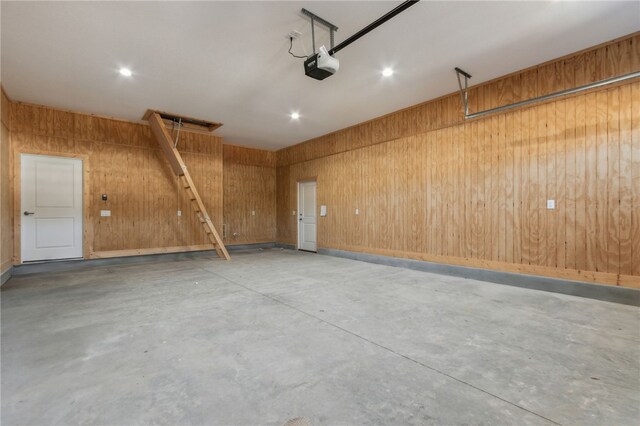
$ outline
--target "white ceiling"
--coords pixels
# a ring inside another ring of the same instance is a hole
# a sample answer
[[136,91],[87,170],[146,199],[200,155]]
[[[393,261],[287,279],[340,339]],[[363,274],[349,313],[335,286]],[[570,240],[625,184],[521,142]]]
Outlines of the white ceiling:
[[[340,72],[321,82],[304,76],[302,60],[289,56],[286,35],[291,29],[303,32],[303,39],[294,42],[294,53],[310,53],[310,23],[299,11],[303,6],[338,26],[336,42],[341,41],[396,6],[399,1],[325,2],[17,2],[1,1],[1,79],[7,93],[15,100],[139,121],[148,107],[225,123],[218,132],[230,143],[268,149],[278,149],[458,90],[453,68],[458,65],[471,73],[475,84],[640,30],[640,2],[574,2],[552,1],[526,2],[421,2],[338,53]],[[122,65],[133,69],[133,78],[121,77],[117,71]],[[390,65],[397,71],[391,78],[382,78],[379,71]],[[318,43],[328,43],[327,32],[318,27],[316,34]],[[301,119],[295,122],[288,115],[299,110]]]

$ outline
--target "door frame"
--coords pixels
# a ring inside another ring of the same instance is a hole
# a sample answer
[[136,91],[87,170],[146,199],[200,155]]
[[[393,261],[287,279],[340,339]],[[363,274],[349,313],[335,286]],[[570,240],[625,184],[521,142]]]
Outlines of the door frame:
[[22,217],[21,194],[21,155],[24,154],[80,159],[82,162],[82,180],[83,188],[82,193],[83,239],[83,259],[89,259],[93,249],[93,239],[92,224],[90,221],[90,186],[91,188],[89,154],[64,153],[62,152],[28,149],[14,149],[14,155],[12,179],[13,199],[13,264],[18,265],[22,264],[21,253],[21,244],[22,234],[21,221]]
[[300,222],[299,218],[300,210],[300,186],[304,183],[315,182],[316,186],[316,253],[318,249],[318,227],[319,223],[318,218],[318,202],[317,204],[318,196],[318,184],[317,177],[309,177],[298,179],[296,182],[296,213],[296,250],[301,250],[300,245]]

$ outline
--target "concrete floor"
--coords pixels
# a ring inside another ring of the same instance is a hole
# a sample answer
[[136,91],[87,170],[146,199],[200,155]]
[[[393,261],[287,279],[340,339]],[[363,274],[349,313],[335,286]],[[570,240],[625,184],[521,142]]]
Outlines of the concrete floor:
[[554,424],[637,425],[640,418],[640,310],[634,307],[305,253],[277,249],[233,254],[232,262],[200,258],[120,266],[105,266],[73,271],[15,277],[2,287],[2,424],[146,424],[281,425],[295,417],[306,417],[312,425],[381,424]]

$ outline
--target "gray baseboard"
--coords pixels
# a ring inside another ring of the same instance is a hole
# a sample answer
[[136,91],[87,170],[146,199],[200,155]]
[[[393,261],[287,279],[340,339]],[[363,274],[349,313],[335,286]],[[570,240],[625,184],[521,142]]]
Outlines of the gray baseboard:
[[[161,253],[98,259],[84,259],[57,261],[52,261],[33,263],[27,263],[13,267],[13,275],[23,275],[36,273],[53,272],[58,272],[100,266],[107,266],[133,264],[139,264],[152,262],[199,258],[213,256],[217,256],[215,250],[196,251],[171,253]],[[231,245],[226,246],[229,252],[245,250],[249,250],[273,248],[277,245],[273,242],[268,243],[259,243],[253,244]]]
[[13,270],[14,268],[15,267],[11,266],[9,268],[0,274],[0,285],[4,284],[6,282],[10,279],[13,274]]
[[640,290],[630,288],[559,279],[555,278],[466,267],[378,255],[332,249],[318,249],[319,254],[346,258],[366,262],[453,276],[478,280],[530,289],[540,290],[582,297],[635,306],[640,306]]
[[229,251],[252,250],[257,249],[276,248],[276,242],[267,242],[265,243],[254,243],[246,244],[230,245],[226,245],[227,250]]
[[101,266],[105,266],[137,264],[183,259],[189,259],[213,256],[217,256],[215,250],[205,250],[203,251],[197,251],[173,253],[167,253],[140,255],[97,259],[83,259],[59,261],[50,261],[34,263],[27,263],[15,266],[13,272],[14,276],[38,273],[44,273],[59,272]]
[[289,244],[277,242],[275,243],[275,247],[284,249],[295,250],[296,248],[297,247],[293,244]]

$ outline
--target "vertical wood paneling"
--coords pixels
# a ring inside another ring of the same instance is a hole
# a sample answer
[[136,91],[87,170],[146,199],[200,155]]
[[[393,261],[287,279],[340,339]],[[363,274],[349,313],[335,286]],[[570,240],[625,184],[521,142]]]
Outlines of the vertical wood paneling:
[[[544,208],[546,199],[553,194],[548,192],[547,182],[549,165],[549,159],[547,155],[547,149],[548,109],[554,106],[552,103],[547,105],[542,105],[538,114],[539,119],[537,123],[538,127],[538,155],[537,162],[538,174],[537,195],[534,209],[538,212],[537,235],[537,252],[538,256],[535,260],[535,265],[540,265],[549,266],[551,256],[555,257],[555,251],[549,250],[547,242],[548,235],[547,228],[547,223],[549,219],[549,214]],[[553,235],[554,240],[556,235]]]
[[226,236],[224,240],[226,244],[241,244],[267,242],[272,242],[276,240],[276,183],[275,152],[266,151],[230,145],[223,145],[224,171],[224,195],[223,199]]
[[523,127],[522,122],[522,112],[518,111],[514,114],[513,147],[514,152],[513,167],[513,224],[512,226],[513,232],[512,242],[513,246],[513,263],[522,263],[522,246],[523,234],[522,213],[523,209],[522,202],[522,189],[523,185],[522,166]]
[[619,209],[619,230],[620,252],[619,256],[620,268],[620,274],[632,275],[632,250],[631,227],[631,216],[634,206],[632,202],[632,147],[631,143],[632,123],[632,103],[631,99],[632,89],[631,85],[627,85],[619,87],[620,99],[620,112],[619,116],[620,134],[620,186]]
[[[13,129],[18,139],[14,149],[51,153],[82,153],[88,155],[91,168],[90,197],[91,211],[90,222],[86,225],[91,231],[94,238],[90,252],[204,245],[208,241],[191,210],[190,202],[180,187],[177,179],[169,170],[167,161],[157,147],[147,126],[24,104],[12,104]],[[240,228],[240,239],[229,241],[242,243],[274,241],[276,237],[276,173],[274,152],[231,146],[223,146],[219,136],[185,132],[180,137],[179,149],[216,227],[222,230],[223,216],[236,228]],[[112,217],[100,217],[99,210],[111,210]],[[224,183],[227,203],[223,203],[223,163],[225,174]],[[108,202],[100,200],[100,194],[108,194]]]
[[[382,253],[471,265],[635,286],[639,285],[633,259],[637,256],[638,220],[635,215],[639,180],[633,166],[638,163],[637,97],[639,82],[618,87],[404,138],[277,169],[277,183],[291,192],[278,195],[278,202],[295,206],[295,183],[300,179],[317,176],[319,201],[328,205],[329,215],[319,220],[319,246]],[[284,216],[279,219],[281,241],[295,243],[295,223]],[[546,199],[556,199],[556,210],[546,209]],[[353,215],[355,207],[360,208],[360,216]]]
[[587,242],[587,235],[586,218],[587,214],[586,199],[586,170],[592,166],[587,167],[586,158],[586,97],[582,96],[575,99],[575,106],[576,110],[575,121],[575,179],[574,183],[575,205],[575,268],[579,270],[583,270],[587,269],[587,254],[586,250]]
[[552,167],[552,172],[548,175],[547,198],[556,200],[556,210],[547,210],[546,213],[552,222],[548,229],[549,233],[550,247],[552,248],[551,261],[546,265],[565,268],[567,241],[572,233],[570,229],[572,222],[570,218],[572,194],[568,188],[570,184],[571,178],[568,168],[570,162],[569,158],[571,154],[571,140],[569,136],[571,123],[568,117],[570,113],[570,108],[566,101],[555,102],[555,111],[551,105],[548,111],[549,129],[549,147],[553,150]]
[[631,84],[632,89],[631,98],[631,109],[632,113],[631,118],[631,180],[631,199],[632,203],[631,214],[631,236],[632,264],[632,275],[640,275],[640,83]]
[[607,247],[608,243],[607,232],[608,192],[608,162],[607,119],[607,95],[606,91],[601,91],[596,94],[596,204],[596,242],[597,246],[596,255],[596,271],[604,272],[608,272],[608,251]]
[[515,119],[515,114],[505,116],[505,155],[504,159],[505,169],[505,173],[503,179],[505,186],[505,201],[504,205],[505,217],[504,241],[505,249],[505,256],[503,260],[510,263],[514,263],[514,170],[515,165],[514,150],[514,134],[513,123]]
[[596,113],[596,93],[590,93],[585,96],[585,165],[585,195],[586,215],[585,222],[586,240],[585,269],[590,270],[597,270],[598,247],[597,243],[598,231],[597,213],[598,209],[597,196],[597,182],[598,164],[597,149],[598,143],[596,125],[597,120]]
[[255,166],[225,162],[224,167],[224,222],[226,226],[225,244],[243,244],[275,241],[276,237],[275,209],[276,167]]
[[619,88],[615,88],[607,90],[607,107],[608,111],[607,124],[607,146],[608,150],[607,154],[608,166],[607,186],[608,208],[606,214],[607,256],[607,272],[619,273],[620,263],[620,229],[619,227],[620,209],[620,117]]
[[[89,197],[90,220],[84,226],[92,232],[91,254],[118,250],[149,249],[205,245],[208,241],[191,210],[190,203],[151,136],[148,126],[13,102],[11,106],[11,129],[15,136],[14,150],[47,153],[86,154],[91,171]],[[275,187],[276,183],[275,152],[228,146],[223,153],[222,138],[217,136],[183,132],[178,147],[216,227],[222,230],[223,216],[223,168],[229,172],[228,183],[235,189],[227,192],[230,203],[225,217],[242,222],[242,242],[274,241],[276,237]],[[111,210],[112,217],[100,217],[99,210]],[[99,199],[104,192],[109,196],[107,203]]]
[[[585,84],[618,75],[640,70],[640,33],[635,33],[620,39],[503,77],[472,87],[469,96],[471,112],[495,107],[517,101],[528,99],[578,85]],[[278,167],[301,162],[399,138],[450,126],[463,121],[462,112],[458,92],[432,100],[326,135],[280,150],[277,155]]]
[[[632,82],[458,124],[460,114],[447,111],[456,106],[446,97],[278,152],[278,203],[294,204],[293,184],[300,178],[317,175],[319,192],[330,213],[319,222],[319,246],[475,266],[640,287],[640,205],[640,83]],[[638,36],[634,36],[606,45],[507,78],[504,82],[493,82],[472,89],[472,108],[483,109],[639,69]],[[296,242],[295,222],[286,220],[278,205],[278,235]],[[353,209],[356,204],[366,206],[364,220],[354,220]],[[340,145],[322,144],[335,138],[342,138]],[[556,209],[545,208],[549,199],[556,200]]]
[[0,274],[10,267],[13,255],[12,232],[12,221],[11,216],[13,210],[10,181],[11,176],[10,169],[10,115],[9,111],[10,103],[3,90],[0,89],[0,194]]

